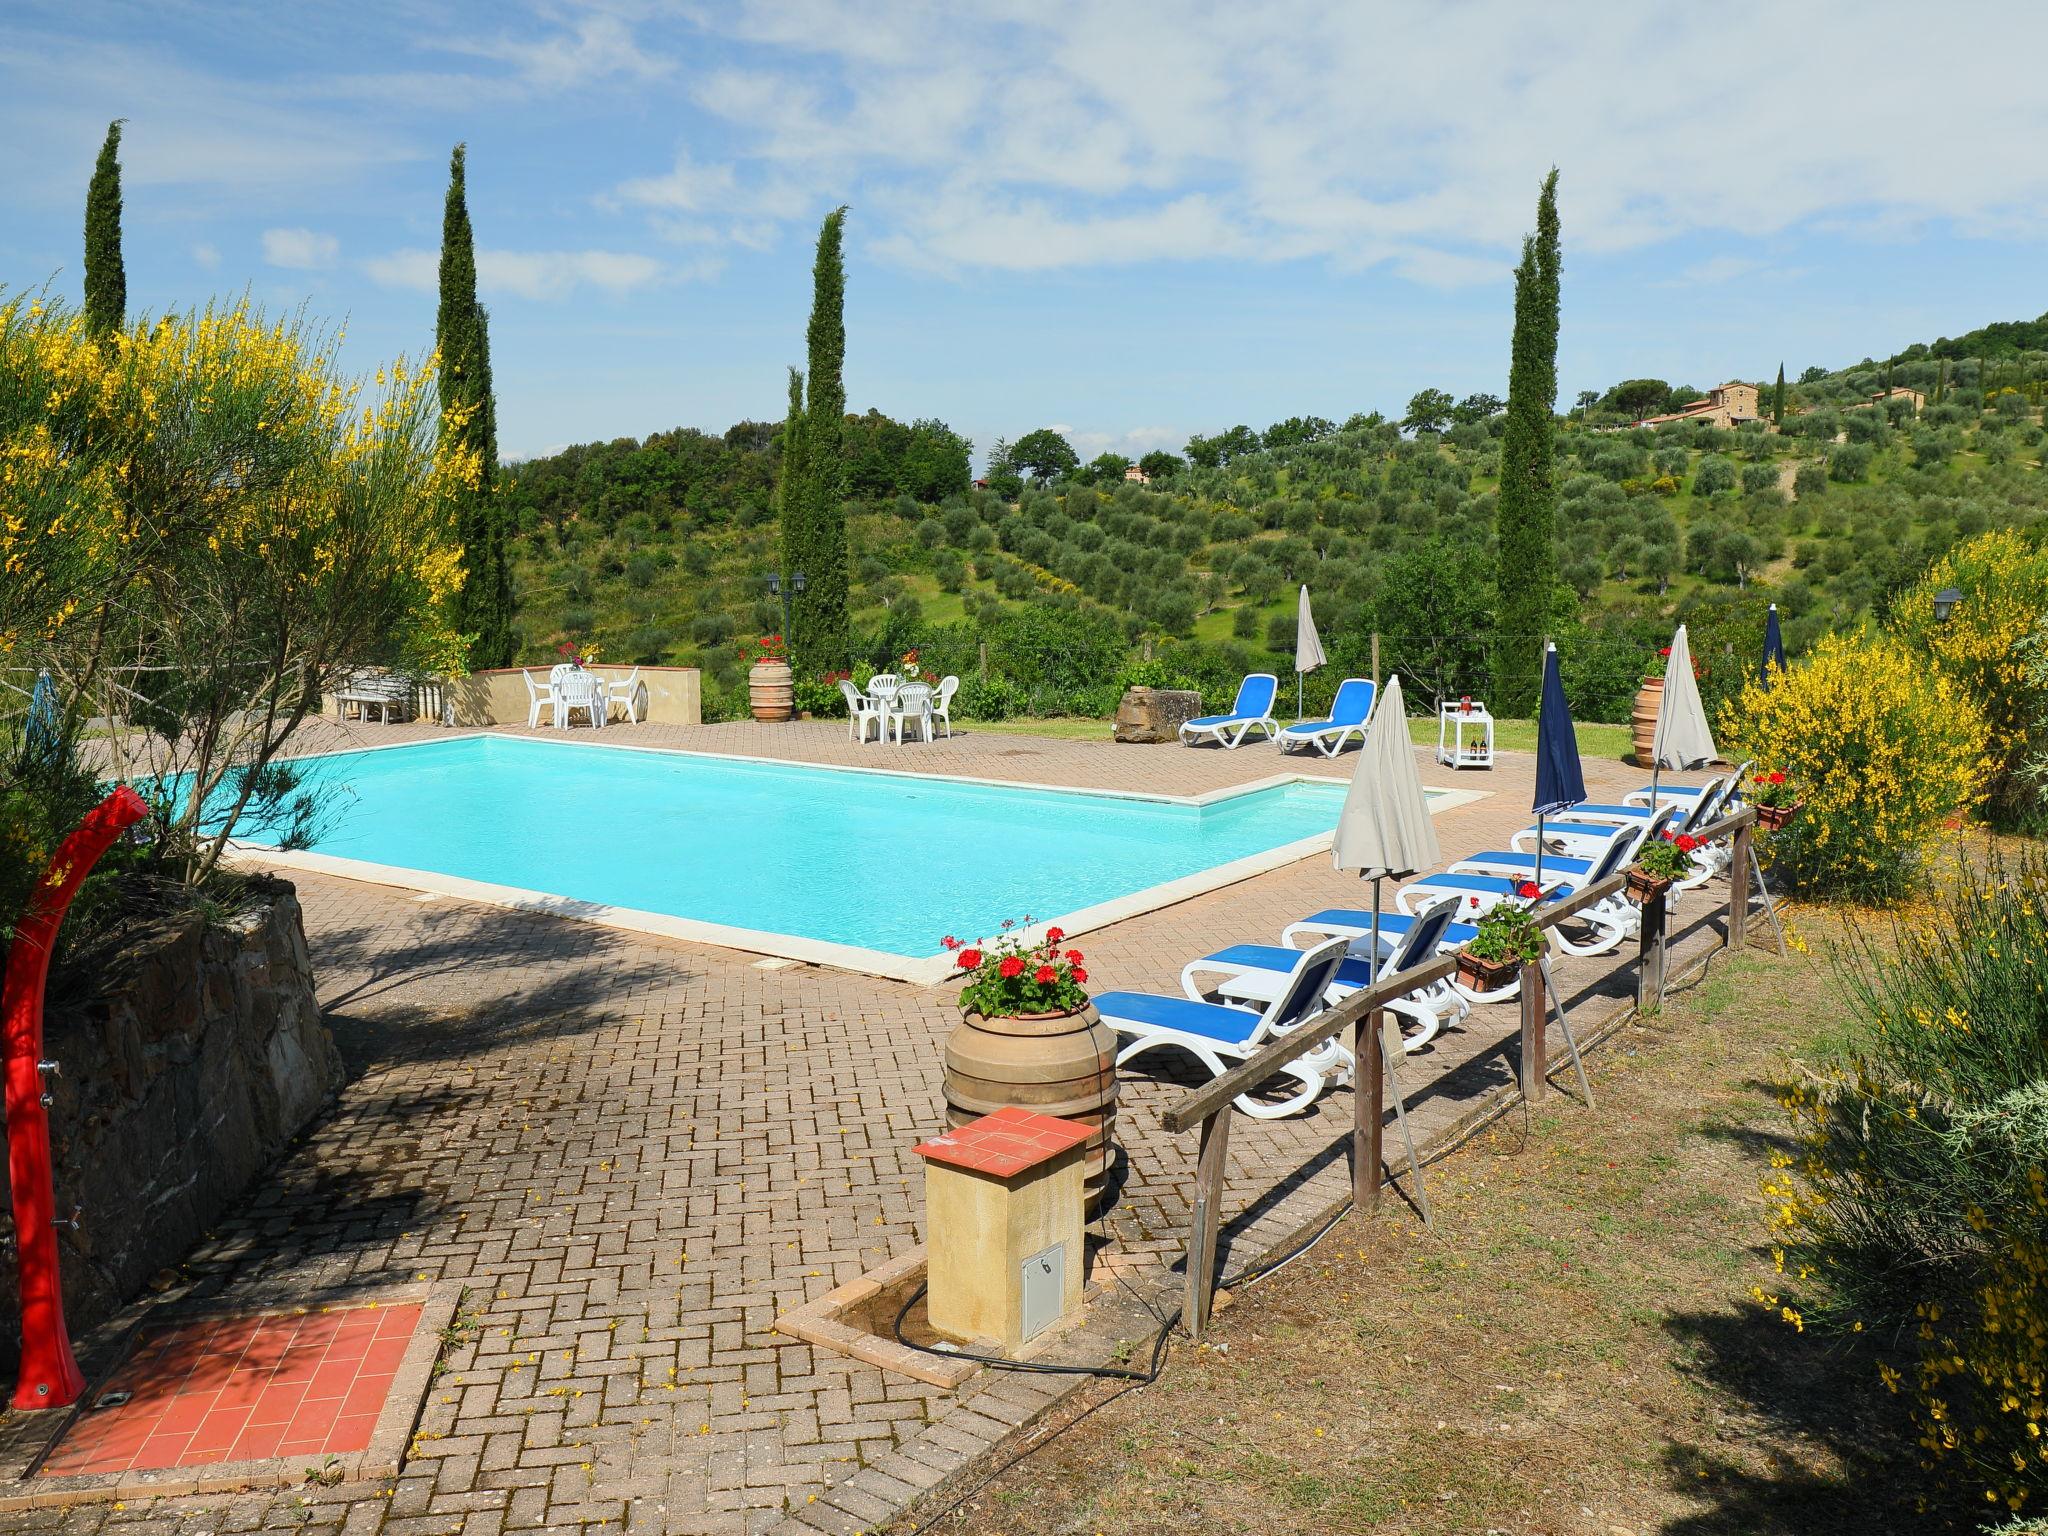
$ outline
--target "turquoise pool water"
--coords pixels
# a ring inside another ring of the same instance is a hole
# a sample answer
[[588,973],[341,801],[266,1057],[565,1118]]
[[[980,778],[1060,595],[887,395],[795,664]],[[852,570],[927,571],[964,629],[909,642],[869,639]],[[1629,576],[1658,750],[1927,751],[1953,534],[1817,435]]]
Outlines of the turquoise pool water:
[[472,738],[306,760],[308,783],[331,809],[314,852],[675,916],[919,957],[936,953],[941,935],[985,936],[1010,917],[1050,919],[1333,829],[1345,786],[1299,783],[1253,791],[1200,807],[1124,798],[508,738]]

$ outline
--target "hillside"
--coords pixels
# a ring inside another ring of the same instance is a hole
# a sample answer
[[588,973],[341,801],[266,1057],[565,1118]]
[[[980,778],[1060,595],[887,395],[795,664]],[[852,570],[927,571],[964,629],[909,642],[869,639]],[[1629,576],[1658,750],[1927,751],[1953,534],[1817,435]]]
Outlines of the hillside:
[[[1223,689],[1247,668],[1289,671],[1296,583],[1308,582],[1332,664],[1312,684],[1369,667],[1373,633],[1426,706],[1439,694],[1486,694],[1499,419],[1485,401],[1446,431],[1407,434],[1377,417],[1282,423],[1266,435],[1241,428],[1190,445],[1207,465],[1182,462],[1151,485],[1091,484],[1081,469],[1009,499],[965,487],[967,445],[936,421],[905,427],[875,413],[849,419],[855,663],[883,664],[910,648],[968,679],[965,713],[1107,713],[1127,676]],[[1691,622],[1711,696],[1736,683],[1756,648],[1766,600],[1779,602],[1792,649],[1875,610],[1954,541],[1989,527],[2033,523],[2047,497],[2037,383],[2048,359],[2030,352],[1990,364],[1922,356],[1804,377],[1792,390],[1783,432],[1687,423],[1631,431],[1595,407],[1565,418],[1559,438],[1558,593],[1554,626],[1575,705],[1585,719],[1624,719],[1638,678],[1677,617]],[[610,660],[702,664],[713,712],[744,707],[740,641],[781,627],[764,578],[777,564],[772,505],[777,427],[744,422],[721,436],[685,431],[580,448],[513,468],[507,480],[521,531],[515,572],[524,657],[544,661],[563,638],[594,645]],[[1888,382],[1930,397],[1920,416],[1906,399],[1868,403]]]

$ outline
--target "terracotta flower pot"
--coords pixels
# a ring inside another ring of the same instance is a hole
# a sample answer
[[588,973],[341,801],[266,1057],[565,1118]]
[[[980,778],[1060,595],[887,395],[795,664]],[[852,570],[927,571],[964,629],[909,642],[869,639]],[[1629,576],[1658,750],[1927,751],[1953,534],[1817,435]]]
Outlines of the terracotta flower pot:
[[754,720],[776,722],[790,720],[793,710],[793,679],[790,664],[784,659],[766,658],[754,662],[749,672],[750,711]]
[[1780,807],[1757,806],[1758,825],[1770,830],[1780,830],[1792,821],[1803,807],[1803,801]]
[[1097,1132],[1088,1143],[1085,1167],[1087,1204],[1091,1212],[1100,1204],[1109,1163],[1119,1091],[1115,1066],[1116,1036],[1090,1003],[1075,1012],[989,1018],[968,1010],[946,1042],[943,1089],[950,1126],[959,1127],[1007,1105],[1094,1126]]
[[1468,991],[1481,994],[1500,989],[1510,984],[1521,969],[1520,964],[1515,960],[1491,961],[1482,959],[1461,948],[1456,954],[1458,983]]
[[1656,731],[1664,685],[1663,676],[1644,678],[1635,699],[1632,714],[1634,753],[1637,766],[1650,767],[1654,755]]
[[1625,892],[1629,900],[1641,905],[1646,903],[1653,897],[1667,891],[1673,883],[1673,878],[1654,876],[1639,866],[1633,866],[1628,870]]

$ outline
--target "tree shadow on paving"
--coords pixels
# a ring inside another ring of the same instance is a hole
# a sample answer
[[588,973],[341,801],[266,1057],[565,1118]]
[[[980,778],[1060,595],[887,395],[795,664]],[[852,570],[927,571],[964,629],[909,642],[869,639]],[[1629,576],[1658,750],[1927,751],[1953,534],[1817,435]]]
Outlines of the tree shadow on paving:
[[631,996],[652,985],[685,981],[692,973],[680,963],[651,957],[624,963],[639,941],[617,930],[533,912],[465,906],[422,911],[405,925],[322,930],[308,936],[317,978],[342,978],[338,987],[322,986],[321,1008],[342,1052],[351,1081],[379,1068],[471,1058],[482,1052],[535,1039],[591,1032],[631,1015]]
[[1831,1532],[1972,1530],[1972,1522],[1939,1513],[1914,1517],[1896,1469],[1913,1465],[1920,1454],[1882,1409],[1874,1366],[1868,1353],[1838,1341],[1798,1332],[1759,1307],[1734,1312],[1681,1314],[1664,1321],[1689,1375],[1732,1403],[1750,1420],[1732,1438],[1796,1449],[1804,1461],[1818,1451],[1842,1469],[1833,1477],[1792,1465],[1767,1474],[1714,1453],[1712,1445],[1667,1445],[1663,1458],[1673,1490],[1708,1507],[1665,1524],[1664,1536],[1823,1536]]

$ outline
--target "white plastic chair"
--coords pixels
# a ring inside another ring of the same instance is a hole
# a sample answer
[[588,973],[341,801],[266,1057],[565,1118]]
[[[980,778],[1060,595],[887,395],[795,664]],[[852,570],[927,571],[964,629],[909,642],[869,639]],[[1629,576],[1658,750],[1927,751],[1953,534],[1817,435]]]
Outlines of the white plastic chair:
[[922,739],[926,742],[933,740],[932,708],[933,692],[930,685],[922,683],[906,683],[897,688],[888,707],[888,717],[898,745],[903,743],[906,720],[914,718],[918,723]]
[[955,675],[948,675],[941,679],[931,705],[930,712],[933,719],[944,723],[946,737],[951,737],[950,716],[950,702],[960,686],[960,679]]
[[606,684],[608,714],[610,704],[623,704],[629,723],[638,723],[638,709],[641,700],[645,698],[646,690],[640,679],[640,667],[636,664],[623,682],[611,682]]
[[541,711],[545,708],[551,712],[551,718],[556,705],[552,682],[545,686],[535,683],[531,673],[522,668],[521,675],[529,696],[528,729],[537,728]]
[[886,728],[882,713],[872,700],[865,696],[848,679],[840,679],[839,686],[848,708],[851,736],[861,744],[866,744],[867,728],[870,723],[874,725],[878,741],[883,739]]
[[571,716],[578,710],[584,711],[594,728],[603,728],[608,707],[608,694],[604,681],[595,674],[579,669],[570,669],[571,675],[565,679],[556,691],[557,724],[565,729],[569,726]]

